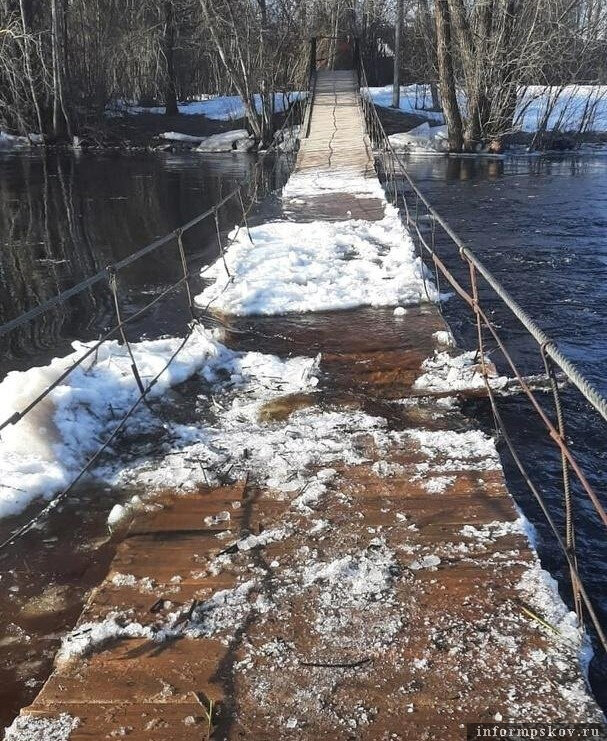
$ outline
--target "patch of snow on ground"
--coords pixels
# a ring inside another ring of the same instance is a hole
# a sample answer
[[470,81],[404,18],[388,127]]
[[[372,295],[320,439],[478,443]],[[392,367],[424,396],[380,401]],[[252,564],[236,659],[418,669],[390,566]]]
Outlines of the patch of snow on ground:
[[152,592],[157,586],[155,581],[149,577],[143,577],[139,579],[132,574],[123,574],[118,572],[113,574],[109,580],[114,586],[120,587],[135,587],[142,592]]
[[588,679],[588,665],[594,653],[587,634],[580,627],[576,614],[568,608],[559,594],[558,583],[541,565],[537,556],[533,565],[525,571],[516,587],[525,603],[558,632],[553,645],[548,649],[551,659],[561,671],[565,671],[579,659],[586,681],[581,678],[576,680],[572,678],[567,684],[558,684],[557,689],[565,701],[583,709],[589,719],[595,715],[594,701],[587,685]]
[[409,563],[408,567],[413,570],[432,569],[436,569],[437,566],[441,564],[441,558],[433,554],[423,556]]
[[[521,86],[518,92],[514,123],[515,129],[531,133],[537,131],[546,113],[549,113],[546,129],[550,131],[556,126],[562,131],[578,131],[583,120],[587,119],[587,130],[600,132],[607,131],[607,85],[576,85],[562,86]],[[444,123],[443,113],[427,110],[433,105],[429,85],[413,84],[401,87],[400,110],[422,116],[433,122]],[[377,106],[392,107],[392,85],[369,88],[372,100]],[[461,105],[465,105],[465,97],[461,91],[458,96]]]
[[392,578],[392,572],[394,564],[392,553],[373,550],[358,556],[348,555],[328,563],[318,562],[304,569],[302,577],[303,586],[308,586],[319,581],[329,585],[339,584],[343,588],[347,589],[352,595],[378,594],[389,588]]
[[526,603],[536,610],[539,616],[555,628],[573,646],[579,647],[581,643],[581,635],[576,614],[568,609],[560,596],[556,580],[545,570],[541,566],[537,559],[534,564],[525,571],[516,587]]
[[[230,236],[233,241],[226,253],[229,277],[220,258],[204,275],[215,280],[195,299],[198,305],[234,315],[266,315],[354,308],[361,306],[385,306],[420,303],[426,299],[422,275],[424,268],[415,253],[413,242],[403,226],[396,209],[386,203],[384,219],[374,222],[360,221],[296,223],[292,222],[270,222],[250,229],[251,239],[246,230],[233,231]],[[438,295],[432,284],[427,280],[431,300],[438,300]]]
[[219,424],[207,427],[189,426],[177,426],[174,432],[180,436],[180,450],[176,450],[159,466],[157,462],[141,462],[123,470],[116,481],[142,484],[152,488],[193,487],[206,481],[214,485],[219,483],[222,470],[228,467],[234,480],[241,479],[249,473],[258,484],[279,492],[297,494],[292,505],[304,512],[316,505],[326,489],[326,480],[322,471],[315,475],[309,469],[315,467],[325,468],[335,462],[355,464],[366,460],[358,448],[358,442],[365,434],[381,427],[386,422],[357,411],[323,412],[312,409],[302,410],[291,415],[287,424],[282,426],[261,423],[243,402],[219,414]]
[[206,137],[198,136],[194,136],[172,131],[170,132],[162,132],[158,137],[166,141],[187,143],[188,144],[199,144]]
[[424,123],[408,131],[394,134],[388,137],[391,145],[396,151],[401,150],[418,154],[446,154],[449,149],[447,127],[443,125],[431,127],[428,123]]
[[436,341],[439,345],[443,345],[449,347],[455,346],[455,340],[451,332],[447,330],[440,330],[435,332],[434,332],[432,336]]
[[61,646],[56,658],[57,663],[61,664],[74,658],[88,655],[92,650],[100,648],[114,640],[126,638],[145,638],[149,640],[157,640],[157,633],[152,626],[144,626],[136,622],[131,622],[121,613],[111,613],[103,621],[89,622],[83,623],[63,637]]
[[423,482],[422,486],[429,494],[443,494],[455,481],[457,477],[451,476],[436,476],[434,477],[429,477]]
[[[400,110],[409,113],[417,114],[439,123],[443,123],[444,119],[442,112],[432,111],[428,110],[432,104],[430,89],[430,85],[413,85],[401,86],[400,93]],[[393,86],[389,85],[381,87],[372,87],[368,88],[370,94],[374,104],[384,107],[391,107]]]
[[400,464],[382,460],[379,460],[372,464],[372,470],[377,476],[384,477],[399,475],[405,472],[405,468]]
[[521,516],[513,521],[496,521],[484,524],[480,526],[466,525],[460,530],[460,534],[483,541],[489,541],[512,534],[527,534],[528,524],[525,517]]
[[496,469],[500,467],[499,457],[493,439],[488,436],[480,430],[470,430],[465,432],[445,431],[414,430],[406,430],[403,434],[417,441],[422,451],[433,463],[432,469],[438,471],[447,471],[464,470],[468,468],[477,470],[486,469]]
[[[240,96],[220,96],[204,95],[191,102],[182,102],[178,104],[178,112],[183,115],[204,115],[209,119],[227,121],[244,118],[246,114],[243,102]],[[165,106],[154,106],[150,107],[134,105],[119,101],[107,112],[109,116],[124,114],[165,114]],[[274,93],[275,112],[279,113],[285,111],[291,103],[298,99],[301,93],[297,92]],[[262,108],[261,95],[255,94],[254,99],[256,109],[259,113]]]
[[79,718],[73,717],[66,713],[62,713],[54,718],[44,718],[27,715],[19,715],[6,730],[4,737],[5,741],[68,741],[72,732],[80,723]]
[[76,657],[86,656],[113,641],[128,638],[143,638],[160,643],[180,637],[198,638],[211,636],[224,632],[231,632],[233,628],[241,623],[251,609],[255,609],[256,603],[250,601],[249,596],[255,586],[255,580],[249,580],[233,588],[218,591],[207,600],[196,606],[189,619],[184,619],[184,613],[179,611],[168,614],[164,620],[152,625],[145,625],[131,621],[126,613],[112,613],[101,621],[83,623],[64,637],[56,659],[59,664],[69,661]]
[[23,136],[13,135],[0,131],[0,151],[4,151],[21,149],[29,147],[32,143],[32,139]]
[[338,171],[331,169],[316,168],[313,172],[307,171],[299,171],[293,173],[284,187],[282,193],[283,199],[292,199],[323,195],[334,193],[346,193],[350,195],[367,198],[376,198],[385,202],[385,192],[374,172],[371,177],[361,177],[359,168],[343,168]]
[[236,542],[239,551],[248,551],[254,548],[262,547],[270,543],[281,541],[289,536],[290,530],[284,526],[282,527],[273,528],[256,535],[250,535]]
[[250,580],[231,589],[221,590],[217,592],[210,598],[195,608],[190,622],[184,630],[184,634],[191,638],[209,637],[232,628],[242,623],[245,617],[254,606],[248,598],[255,585],[255,580]]
[[607,131],[607,85],[569,85],[562,88],[545,86],[529,86],[519,89],[517,108],[514,119],[514,128],[529,132],[537,131],[547,111],[551,107],[546,128],[548,132],[556,126],[562,131],[570,131],[577,132],[583,119],[587,120],[587,131]]
[[[0,442],[0,467],[4,473],[0,493],[0,517],[17,514],[39,495],[48,499],[66,485],[87,459],[112,432],[124,414],[140,396],[131,368],[131,361],[126,347],[112,341],[104,344],[78,367],[31,412],[22,420],[4,429]],[[247,415],[255,421],[264,401],[277,395],[315,388],[317,358],[295,358],[284,361],[258,353],[238,353],[228,350],[216,340],[213,333],[198,327],[170,366],[160,377],[147,396],[152,401],[171,387],[199,372],[217,391],[237,387],[247,392],[225,412],[226,422],[234,429]],[[75,352],[63,358],[56,358],[47,366],[9,373],[0,385],[0,418],[8,418],[23,408],[88,349],[87,343],[74,343]],[[144,385],[162,370],[181,342],[180,337],[130,343]],[[142,403],[125,426],[125,433],[135,434],[148,431],[160,422]],[[109,523],[111,528],[130,515],[133,506],[117,504],[110,514]],[[182,427],[174,431],[188,439],[197,435],[207,439],[203,429]],[[96,474],[110,476],[115,474],[97,469]],[[212,452],[211,459],[216,461],[218,456]]]
[[230,152],[234,150],[243,151],[248,151],[254,144],[254,139],[251,138],[246,130],[242,129],[216,134],[203,138],[195,150],[199,152]]

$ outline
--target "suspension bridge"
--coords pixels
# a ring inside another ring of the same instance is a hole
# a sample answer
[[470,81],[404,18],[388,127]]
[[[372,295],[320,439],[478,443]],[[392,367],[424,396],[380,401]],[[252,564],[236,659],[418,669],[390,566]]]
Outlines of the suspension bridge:
[[[574,476],[604,524],[607,520],[600,500],[568,448],[559,401],[559,377],[566,377],[599,417],[607,417],[605,400],[524,312],[425,199],[390,146],[369,96],[361,60],[352,70],[317,69],[314,56],[308,96],[302,99],[299,151],[283,199],[281,219],[292,226],[321,221],[336,232],[355,219],[371,232],[382,224],[388,208],[398,208],[436,274],[423,273],[424,293],[397,312],[384,306],[266,316],[217,313],[231,350],[254,350],[284,358],[304,354],[318,359],[319,387],[280,394],[262,408],[263,418],[278,439],[297,436],[296,414],[319,407],[354,420],[382,419],[380,426],[317,433],[326,449],[346,438],[352,449],[327,465],[325,452],[306,472],[307,481],[286,495],[250,476],[181,492],[168,489],[155,497],[153,506],[136,513],[119,543],[107,577],[89,596],[64,656],[18,723],[31,732],[49,725],[66,733],[58,738],[202,739],[465,739],[467,724],[511,722],[599,723],[603,717],[586,686],[579,660],[580,634],[540,566],[505,481],[494,446],[451,399],[468,395],[487,396],[504,438],[550,522],[569,569],[578,620],[589,626],[599,651],[605,642],[600,621],[578,574],[569,476]],[[526,396],[562,455],[567,528],[561,533],[512,445],[499,413],[495,369],[485,357],[489,340],[502,350],[517,390]],[[481,383],[456,388],[419,386],[429,358],[452,352],[449,329],[430,293],[441,278],[469,305],[477,323],[479,347],[473,375]],[[555,422],[511,357],[478,297],[481,279],[497,292],[535,339],[544,359],[546,388],[556,404]],[[200,320],[181,236],[203,219],[215,220],[220,258],[230,279],[222,291],[241,290],[217,218],[224,201],[237,199],[247,228],[248,210],[238,189],[211,210],[140,252],[141,256],[173,240],[183,261],[183,278],[168,291],[183,288],[191,317]],[[470,271],[470,289],[454,278],[436,249],[435,229],[446,232]],[[109,334],[128,344],[115,280],[110,280],[118,322]],[[14,426],[52,391],[50,387],[4,424]],[[129,415],[147,398],[156,378],[147,387],[132,360],[140,395]],[[117,431],[83,467],[75,486],[111,444]],[[5,334],[51,307],[42,307],[0,329]],[[74,490],[71,484],[39,514],[36,523]],[[2,544],[8,549],[34,525],[27,523]],[[88,281],[107,280],[103,272]]]

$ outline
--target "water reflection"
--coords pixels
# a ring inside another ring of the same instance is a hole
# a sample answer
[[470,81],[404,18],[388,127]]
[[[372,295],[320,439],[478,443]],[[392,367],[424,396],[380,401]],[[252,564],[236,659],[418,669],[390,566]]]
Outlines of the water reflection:
[[[211,206],[240,182],[251,186],[255,177],[261,193],[285,176],[270,160],[262,171],[254,175],[255,157],[243,154],[199,155],[194,154],[108,153],[98,154],[43,151],[0,156],[0,228],[4,239],[0,256],[0,323],[17,316],[177,227]],[[105,281],[1,340],[0,379],[8,369],[42,363],[50,357],[69,350],[68,340],[96,337],[110,324],[113,317],[108,286]],[[178,279],[182,271],[175,245],[159,249],[120,274],[121,289],[129,308],[137,308],[148,296]],[[183,239],[189,256],[212,259],[217,248],[214,222],[210,221],[191,230]],[[174,316],[163,307],[161,328],[155,324],[159,314],[138,326],[137,333],[177,330],[186,317],[180,309]],[[230,228],[240,215],[239,203],[233,200],[221,211],[221,228]]]
[[410,155],[405,157],[408,169],[415,174],[416,179],[430,178],[451,181],[487,180],[516,175],[542,175],[585,176],[595,173],[604,173],[607,166],[607,150],[603,155],[590,153],[570,154],[550,154],[494,156],[478,156],[460,155],[440,156]]

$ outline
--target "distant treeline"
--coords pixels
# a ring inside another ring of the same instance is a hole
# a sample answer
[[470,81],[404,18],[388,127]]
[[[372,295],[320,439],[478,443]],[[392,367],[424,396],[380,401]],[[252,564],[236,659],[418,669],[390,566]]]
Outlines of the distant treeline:
[[[99,121],[108,105],[125,100],[166,105],[167,113],[177,112],[177,101],[211,93],[237,93],[243,98],[251,130],[259,139],[267,139],[272,129],[272,91],[305,86],[310,36],[358,35],[371,84],[386,84],[391,78],[397,0],[127,0],[0,0],[0,128],[20,133],[39,132],[50,138],[69,138]],[[493,137],[508,129],[513,101],[518,85],[602,81],[607,78],[607,0],[403,0],[401,72],[403,82],[432,82],[435,104],[444,108],[455,148],[471,148],[478,140]],[[262,93],[261,111],[252,104],[253,93]],[[458,89],[466,91],[465,111],[457,99]]]

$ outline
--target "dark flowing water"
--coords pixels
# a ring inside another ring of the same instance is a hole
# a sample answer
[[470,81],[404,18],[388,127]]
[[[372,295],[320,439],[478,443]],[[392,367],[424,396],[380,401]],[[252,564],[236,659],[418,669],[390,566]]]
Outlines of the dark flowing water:
[[[254,158],[244,155],[150,154],[72,154],[55,152],[0,156],[0,285],[0,323],[18,315],[202,212],[238,183],[254,184]],[[607,266],[607,158],[543,158],[500,161],[446,158],[410,159],[410,170],[428,196],[521,303],[605,392],[607,343],[604,331]],[[87,590],[101,579],[111,558],[114,546],[105,529],[105,518],[113,503],[131,494],[85,482],[41,530],[27,534],[18,547],[0,560],[0,727],[34,697],[49,671],[61,632],[73,626]],[[8,370],[38,365],[70,350],[70,340],[95,338],[114,322],[113,308],[108,286],[104,283],[18,332],[1,345],[0,379]],[[559,458],[522,397],[501,400],[501,410],[527,463],[559,523],[563,522]],[[578,457],[603,500],[606,477],[605,426],[571,388],[564,395],[569,437]],[[584,494],[574,491],[581,570],[595,602],[607,624],[607,538]],[[181,276],[181,266],[175,246],[166,246],[126,270],[119,280],[124,312],[136,310]],[[541,513],[505,454],[509,486],[526,514],[538,528],[542,559],[559,579],[564,597],[568,600],[567,573],[543,523]],[[516,320],[485,290],[482,295],[522,369],[529,373],[543,370],[538,351]],[[130,331],[130,338],[180,332],[185,327],[184,295],[162,302]],[[192,265],[206,262],[218,253],[213,221],[193,230],[184,241]],[[463,304],[453,297],[444,310],[461,346],[470,349],[476,344],[475,326]],[[591,671],[595,691],[607,706],[605,658],[598,652]],[[466,274],[454,250],[445,242],[438,245],[449,265],[466,284]],[[222,227],[230,227],[239,217],[239,206],[232,202],[222,215]],[[486,404],[478,403],[469,410],[490,429],[492,421]],[[284,173],[262,172],[266,188],[278,184]],[[0,539],[18,523],[0,520]]]
[[[607,395],[607,334],[607,157],[601,156],[549,156],[495,160],[475,158],[408,158],[409,171],[427,197],[514,297],[597,387]],[[563,533],[563,503],[560,455],[547,436],[543,424],[523,396],[501,399],[499,407],[516,447]],[[607,425],[572,387],[562,393],[567,436],[574,454],[605,507],[607,503],[607,451],[605,445]],[[572,474],[579,569],[604,627],[607,623],[607,533],[589,499]],[[540,554],[546,567],[558,578],[562,595],[571,603],[567,566],[560,554],[539,507],[502,444],[501,450],[509,486],[523,511],[538,529]],[[481,301],[491,315],[514,358],[525,373],[540,373],[544,368],[538,346],[489,288],[481,288]],[[465,304],[454,296],[443,309],[459,343],[466,348],[476,348],[476,326]],[[590,668],[590,677],[600,702],[607,707],[607,659],[599,646]],[[451,242],[438,238],[438,250],[464,287],[470,284],[468,271]],[[492,421],[487,402],[471,406],[472,412],[491,429]],[[490,342],[491,356],[503,373],[509,374],[499,351]],[[541,402],[554,421],[555,417],[550,395],[544,394]]]

